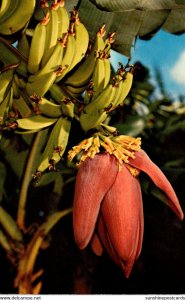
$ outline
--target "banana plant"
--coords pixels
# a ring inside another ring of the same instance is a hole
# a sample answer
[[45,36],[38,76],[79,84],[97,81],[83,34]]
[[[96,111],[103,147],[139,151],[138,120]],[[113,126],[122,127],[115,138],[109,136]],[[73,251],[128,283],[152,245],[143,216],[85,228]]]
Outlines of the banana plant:
[[[171,22],[184,7],[184,1],[171,1],[164,6],[163,1],[156,1],[154,5],[123,1],[103,1],[65,1],[61,0],[45,1],[25,1],[19,0],[13,1],[1,1],[0,10],[0,130],[2,141],[2,152],[6,153],[8,136],[22,137],[27,144],[27,150],[18,175],[22,180],[16,210],[16,218],[5,209],[4,205],[0,206],[0,243],[17,273],[13,284],[19,293],[40,293],[42,285],[41,276],[44,270],[35,271],[35,262],[47,234],[60,219],[71,212],[70,208],[48,214],[42,224],[37,221],[35,227],[27,221],[29,188],[34,178],[36,186],[46,174],[58,171],[64,161],[68,172],[76,170],[76,165],[72,161],[74,156],[79,170],[75,191],[74,230],[77,244],[82,250],[94,237],[93,248],[95,253],[99,255],[104,246],[112,259],[124,270],[126,278],[130,275],[134,262],[138,258],[141,251],[143,231],[143,214],[140,188],[137,177],[141,171],[146,172],[157,186],[166,193],[165,203],[170,206],[182,221],[183,215],[180,204],[173,189],[166,178],[157,166],[153,164],[141,147],[141,138],[124,135],[120,135],[116,127],[111,125],[111,116],[119,109],[127,105],[144,102],[149,106],[148,101],[144,97],[148,98],[151,92],[151,86],[143,84],[133,86],[134,75],[136,68],[128,62],[125,66],[120,65],[116,72],[111,72],[110,51],[113,48],[129,56],[132,43],[136,36],[145,37],[158,30],[162,25],[165,30],[176,33],[183,29],[181,21],[174,22],[175,30],[170,27]],[[130,205],[125,205],[125,197],[121,197],[121,211],[118,204],[112,208],[111,198],[118,199],[116,190],[120,187],[120,196],[127,189]],[[118,216],[116,225],[119,230],[115,232],[108,214],[112,210],[113,220]],[[84,182],[91,179],[96,190],[92,193],[92,183],[88,185],[85,192]],[[173,121],[168,129],[163,128],[164,135],[174,130]],[[79,143],[75,146],[72,138],[74,127],[78,128],[74,134]],[[151,114],[142,125],[141,133],[151,117]],[[123,224],[119,213],[123,210],[125,216]],[[102,173],[101,189],[97,173]],[[122,229],[127,226],[132,229],[128,234]],[[99,208],[105,199],[105,204],[101,210],[98,221]],[[120,28],[124,28],[124,40],[120,34]],[[155,110],[150,104],[150,110],[155,118]],[[120,244],[116,237],[117,232],[122,239]],[[52,179],[55,183],[59,182],[56,175]],[[69,14],[70,5],[76,4]],[[92,165],[93,172],[87,173],[83,170],[89,171]],[[158,9],[158,18],[153,17]],[[83,138],[79,136],[78,132],[82,132]],[[121,181],[127,182],[122,187]],[[107,176],[109,169],[112,174]],[[113,161],[107,164],[107,159]],[[130,222],[136,216],[134,223]],[[139,224],[140,231],[136,230]],[[91,137],[84,138],[87,134]],[[132,212],[127,215],[127,210]],[[152,21],[148,26],[148,20]]]

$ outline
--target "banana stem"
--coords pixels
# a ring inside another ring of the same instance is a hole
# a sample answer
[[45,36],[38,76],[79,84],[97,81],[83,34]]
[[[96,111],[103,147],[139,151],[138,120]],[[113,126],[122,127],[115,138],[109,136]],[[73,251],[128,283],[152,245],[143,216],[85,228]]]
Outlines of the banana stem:
[[32,174],[33,165],[35,161],[36,156],[38,151],[38,147],[40,143],[42,132],[43,131],[41,131],[37,133],[33,143],[28,159],[22,184],[20,192],[18,205],[17,222],[19,228],[24,231],[25,229],[25,223],[24,225],[25,217],[25,209],[27,197],[28,189],[30,182]]

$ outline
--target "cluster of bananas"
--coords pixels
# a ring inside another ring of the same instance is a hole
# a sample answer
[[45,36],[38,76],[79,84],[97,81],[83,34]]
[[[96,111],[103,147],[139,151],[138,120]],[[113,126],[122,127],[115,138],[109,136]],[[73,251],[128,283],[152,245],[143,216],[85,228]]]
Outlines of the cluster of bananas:
[[34,11],[35,7],[36,0],[17,0],[11,1],[13,0],[4,0],[0,1],[0,33],[4,35],[10,35],[17,32],[23,28],[30,19]]
[[[52,125],[51,131],[40,161],[37,174],[41,173],[48,168],[52,169],[61,158],[67,146],[71,126],[71,122],[74,116],[80,122],[82,129],[86,131],[99,126],[106,120],[109,112],[121,105],[129,92],[133,81],[133,67],[128,65],[126,67],[120,66],[116,73],[112,75],[110,61],[110,52],[115,33],[108,34],[106,38],[105,24],[101,27],[97,33],[93,43],[90,43],[87,30],[80,20],[78,11],[74,9],[69,16],[64,4],[64,0],[38,1],[37,6],[32,0],[30,6],[35,7],[33,18],[37,23],[34,28],[25,26],[18,41],[17,49],[7,42],[4,38],[0,37],[0,61],[4,64],[0,74],[0,124],[2,129],[13,128],[15,132],[23,134],[37,132]],[[17,15],[14,9],[17,23],[20,9],[24,8],[21,0],[17,0]],[[0,11],[0,24],[1,22],[1,14],[5,5],[3,0]],[[17,30],[21,28],[26,24],[20,23]],[[29,9],[29,15],[34,11]]]

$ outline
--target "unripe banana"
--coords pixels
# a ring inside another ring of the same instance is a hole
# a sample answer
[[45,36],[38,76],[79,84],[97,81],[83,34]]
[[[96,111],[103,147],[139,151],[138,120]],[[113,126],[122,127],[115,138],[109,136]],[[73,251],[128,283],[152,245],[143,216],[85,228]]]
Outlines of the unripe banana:
[[49,73],[37,76],[37,78],[32,82],[28,82],[26,85],[26,90],[29,96],[31,96],[35,94],[40,97],[44,96],[45,94],[49,89],[54,82],[56,78],[56,74],[55,72]]
[[75,51],[75,54],[73,58],[73,61],[70,68],[71,69],[77,65],[85,56],[86,53],[88,48],[89,40],[89,35],[87,30],[83,24],[80,21],[78,12],[74,9],[72,12],[71,18],[74,23],[74,28],[76,47],[77,51]]
[[62,63],[63,53],[63,45],[61,41],[58,41],[56,45],[53,53],[48,61],[44,67],[40,71],[35,74],[30,76],[28,80],[28,82],[26,86],[26,90],[29,96],[31,96],[35,94],[40,97],[44,96],[45,94],[50,88],[56,79],[58,75],[58,72],[60,75],[61,61]]
[[61,104],[61,103],[66,97],[66,95],[56,83],[54,83],[50,88],[49,92],[50,92],[52,98],[59,104]]
[[30,116],[31,116],[32,112],[32,111],[28,105],[27,104],[23,97],[20,94],[19,96],[16,100],[14,97],[13,101],[13,105],[14,107],[19,113],[22,118],[26,118]]
[[113,101],[116,91],[116,87],[111,84],[109,84],[98,96],[94,98],[93,102],[92,102],[86,106],[85,107],[84,109],[85,113],[89,114],[93,114],[96,110],[98,112],[102,112],[102,110],[104,110],[108,109],[109,106],[112,105]]
[[31,83],[35,81],[40,77],[43,75],[50,73],[52,73],[56,71],[60,68],[61,68],[61,64],[63,59],[64,47],[65,42],[64,42],[63,39],[59,40],[58,40],[52,55],[50,57],[46,64],[40,71],[35,74],[30,76],[28,79],[29,82]]
[[57,118],[61,116],[62,112],[62,106],[57,104],[55,104],[43,97],[38,100],[38,101],[35,105],[35,113],[42,114],[48,117],[55,118]]
[[83,112],[80,116],[80,122],[82,129],[86,131],[96,127],[102,123],[103,122],[104,122],[107,117],[107,112],[103,111],[105,112],[100,113],[96,110],[93,112],[95,113],[89,114]]
[[9,18],[3,18],[7,16],[8,12],[0,18],[0,33],[6,35],[12,34],[18,31],[24,27],[31,17],[33,13],[35,6],[36,1],[34,0],[19,0],[17,3],[17,0],[13,0],[15,1],[11,1],[14,5],[14,9],[8,17]]
[[63,6],[64,7],[59,6],[58,10],[57,8],[58,18],[58,38],[61,38],[63,34],[64,33],[68,32],[70,22],[68,13],[65,7]]
[[68,116],[66,117],[73,118],[74,116],[74,103],[63,93],[61,89],[57,84],[53,84],[49,90],[52,97],[58,104],[61,104],[62,108],[63,115]]
[[113,103],[113,107],[117,107],[118,105],[122,104],[123,100],[124,101],[128,94],[131,88],[133,81],[133,69],[129,70],[131,71],[125,73],[121,82],[120,81],[121,90],[120,97],[117,98]]
[[44,151],[41,157],[41,161],[37,169],[37,171],[42,173],[44,171],[50,166],[52,160],[56,162],[58,162],[61,158],[64,152],[68,142],[68,138],[70,129],[71,123],[68,119],[62,117],[57,120],[51,132],[47,143]]
[[102,27],[99,31],[96,36],[96,39],[93,45],[90,53],[82,63],[73,74],[66,79],[65,83],[72,86],[82,86],[87,85],[92,76],[96,60],[96,52],[97,52],[104,49],[105,45],[103,38],[104,34],[104,27]]
[[44,151],[41,156],[39,164],[37,168],[37,171],[42,173],[43,172],[49,167],[50,162],[54,148],[54,144],[56,136],[57,136],[57,132],[58,132],[61,125],[61,119],[58,119],[54,125],[50,134],[46,145]]
[[105,73],[105,66],[104,59],[99,57],[98,57],[96,61],[92,78],[93,86],[93,98],[97,95],[104,89]]
[[69,92],[72,96],[77,97],[79,96],[85,91],[86,87],[86,86],[79,87],[75,87],[69,85],[65,86],[65,87],[68,93]]
[[2,206],[0,206],[0,222],[10,237],[14,240],[18,241],[22,241],[22,235],[17,225],[12,217],[4,210]]
[[0,104],[1,104],[5,97],[8,91],[11,84],[13,78],[13,74],[14,70],[12,69],[8,69],[7,71],[0,73]]
[[0,105],[0,125],[2,125],[7,117],[8,115],[9,109],[10,109],[12,105],[13,93],[13,88],[11,87],[4,99],[3,101]]
[[16,120],[17,126],[18,128],[26,130],[34,130],[38,131],[49,126],[53,125],[57,120],[57,118],[49,118],[44,116],[38,115],[34,116],[32,116],[28,118],[25,118]]
[[71,70],[74,54],[75,56],[75,51],[77,51],[75,42],[75,38],[73,34],[69,32],[67,38],[67,43],[63,58],[61,65],[61,67],[63,70],[60,75],[56,78],[56,82],[58,82],[63,79],[63,77]]
[[41,60],[42,60],[45,49],[46,35],[46,27],[45,23],[41,21],[35,28],[33,36],[31,42],[29,55],[28,60],[28,71],[32,74],[36,73],[40,68]]
[[0,15],[0,23],[4,22],[6,20],[13,14],[17,7],[19,3],[19,0],[12,1],[10,0],[3,0],[2,2],[1,0]]
[[49,20],[46,26],[46,32],[45,41],[43,45],[44,49],[43,53],[42,62],[41,64],[42,68],[47,64],[47,62],[50,58],[53,53],[55,47],[57,43],[58,35],[58,14],[56,10],[51,9],[50,11],[50,15]]
[[108,58],[104,58],[103,62],[104,62],[105,73],[104,84],[104,88],[108,86],[106,85],[108,85],[110,81],[111,71],[110,59]]
[[51,160],[52,161],[54,165],[60,161],[63,154],[64,154],[68,141],[70,131],[71,127],[71,122],[69,119],[61,117],[61,124],[60,129],[58,132],[57,139],[56,137],[55,143],[57,144],[54,144],[54,149]]

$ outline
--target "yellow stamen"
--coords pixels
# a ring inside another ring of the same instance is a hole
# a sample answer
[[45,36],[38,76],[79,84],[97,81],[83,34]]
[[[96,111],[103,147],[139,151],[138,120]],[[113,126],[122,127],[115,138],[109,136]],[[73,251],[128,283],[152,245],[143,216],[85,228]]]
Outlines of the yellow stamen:
[[68,159],[71,160],[78,154],[82,151],[78,166],[89,157],[89,158],[93,159],[96,154],[100,152],[100,146],[109,154],[114,156],[118,161],[120,171],[124,162],[126,166],[134,177],[139,175],[139,170],[129,165],[129,158],[135,158],[135,152],[141,150],[141,139],[128,136],[124,135],[114,137],[113,135],[106,136],[99,132],[93,136],[88,139],[84,140],[76,146],[75,146],[69,151],[68,155]]

